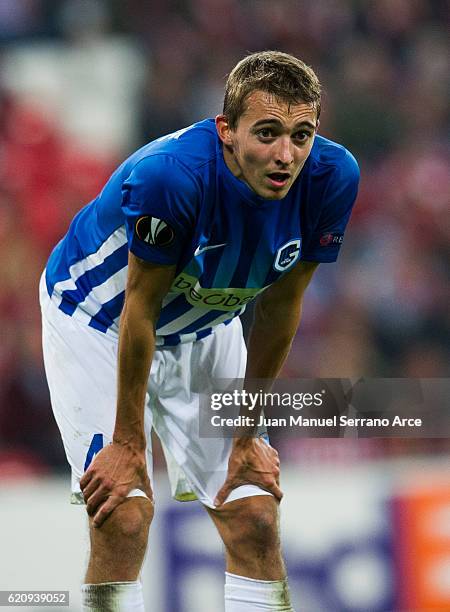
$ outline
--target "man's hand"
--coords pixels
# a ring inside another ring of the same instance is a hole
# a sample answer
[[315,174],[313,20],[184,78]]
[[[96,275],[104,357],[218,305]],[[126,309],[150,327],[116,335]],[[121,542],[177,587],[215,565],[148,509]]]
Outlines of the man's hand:
[[113,443],[107,446],[97,455],[89,468],[80,480],[80,486],[86,503],[89,516],[93,517],[93,523],[94,527],[100,527],[117,506],[124,502],[128,494],[132,489],[137,488],[141,490],[153,501],[153,496],[146,468],[145,449],[137,451],[126,444]]
[[277,451],[261,438],[243,437],[235,440],[229,460],[227,478],[217,495],[214,503],[217,507],[223,504],[232,490],[244,484],[253,484],[273,494],[279,502],[283,495],[279,485],[280,464]]

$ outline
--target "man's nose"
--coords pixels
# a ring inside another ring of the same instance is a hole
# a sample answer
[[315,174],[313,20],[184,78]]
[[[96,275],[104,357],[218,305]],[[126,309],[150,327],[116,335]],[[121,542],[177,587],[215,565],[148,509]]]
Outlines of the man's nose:
[[284,165],[288,165],[292,163],[294,158],[293,155],[293,145],[289,137],[281,137],[278,144],[277,155],[277,163]]

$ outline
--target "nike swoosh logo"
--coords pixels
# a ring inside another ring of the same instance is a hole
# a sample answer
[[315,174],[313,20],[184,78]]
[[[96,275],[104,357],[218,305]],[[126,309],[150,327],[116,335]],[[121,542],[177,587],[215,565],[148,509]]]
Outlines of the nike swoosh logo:
[[215,245],[205,246],[201,248],[200,249],[200,245],[198,245],[194,253],[194,255],[195,257],[199,255],[208,250],[215,249],[221,247],[226,246],[226,242],[222,244]]

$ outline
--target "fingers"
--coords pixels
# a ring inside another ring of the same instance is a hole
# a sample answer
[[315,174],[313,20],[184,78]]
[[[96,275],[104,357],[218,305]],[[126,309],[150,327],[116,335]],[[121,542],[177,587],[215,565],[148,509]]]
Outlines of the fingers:
[[283,493],[279,486],[278,479],[270,482],[250,481],[245,481],[227,480],[218,492],[214,501],[215,507],[219,507],[225,503],[232,490],[246,484],[254,485],[272,494],[279,503],[283,497]]
[[86,505],[86,509],[89,516],[93,516],[101,503],[105,501],[111,492],[114,484],[108,480],[103,480],[92,471],[89,474],[90,480],[83,478],[80,481],[80,486]]
[[274,496],[279,503],[283,497],[283,493],[277,483],[275,483],[269,488],[265,490],[267,490],[274,495]]
[[270,472],[264,473],[259,473],[255,476],[247,481],[246,484],[252,484],[272,494],[276,498],[278,502],[282,500],[283,494],[279,485],[279,477],[280,473],[278,468]]
[[[100,527],[117,506],[127,499],[126,494],[118,495],[119,488],[114,489],[114,493],[112,493],[113,487],[92,480],[83,492],[86,505],[87,512],[90,517],[94,517],[93,522],[93,527]],[[149,483],[143,483],[142,487],[136,487],[142,489],[147,496],[150,502],[153,503],[153,492]]]
[[84,489],[89,483],[92,478],[93,475],[90,469],[88,469],[83,475],[81,479],[80,480],[80,485],[82,492]]
[[125,501],[126,498],[117,496],[109,496],[106,500],[98,509],[93,519],[92,523],[95,528],[101,527],[106,520],[111,514],[114,510],[118,506]]
[[271,446],[266,442],[262,441],[260,441],[259,447],[259,451],[261,452],[270,460],[276,465],[278,466],[280,465],[279,456],[278,452]]
[[227,480],[218,492],[214,501],[214,506],[221,506],[226,500],[233,489],[241,484],[235,484],[231,481]]
[[283,494],[279,486],[280,464],[278,452],[266,442],[261,439],[254,439],[251,443],[249,442],[244,445],[236,446],[233,450],[230,457],[228,469],[228,474],[225,482],[217,494],[214,503],[216,507],[225,503],[232,490],[242,485],[247,484],[254,485],[270,493],[279,501],[283,498]]
[[[81,488],[86,505],[86,509],[89,516],[95,516],[101,505],[105,503],[108,499],[117,499],[122,501],[126,499],[128,491],[130,487],[119,486],[113,481],[107,478],[103,479],[99,476],[94,475],[85,487]],[[148,475],[142,483],[136,483],[135,488],[142,490],[153,504],[153,493]],[[105,520],[106,516],[103,520],[99,519],[101,523]],[[98,516],[102,517],[103,513]]]
[[89,516],[94,516],[99,506],[107,500],[110,494],[110,490],[105,487],[101,486],[96,489],[90,496],[85,495],[86,509]]
[[86,486],[81,480],[80,483],[80,487],[83,494],[84,499],[86,502],[101,484],[101,481],[95,478],[91,478],[91,479]]

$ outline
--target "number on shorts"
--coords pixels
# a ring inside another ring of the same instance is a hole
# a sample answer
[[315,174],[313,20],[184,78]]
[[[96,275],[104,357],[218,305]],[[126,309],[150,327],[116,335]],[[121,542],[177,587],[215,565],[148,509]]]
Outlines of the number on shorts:
[[86,471],[90,465],[96,454],[102,450],[103,446],[103,434],[99,433],[95,433],[93,437],[87,453],[86,459],[84,467],[84,471]]

